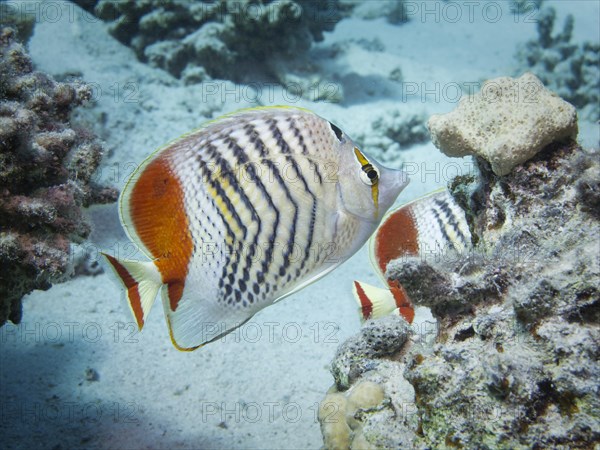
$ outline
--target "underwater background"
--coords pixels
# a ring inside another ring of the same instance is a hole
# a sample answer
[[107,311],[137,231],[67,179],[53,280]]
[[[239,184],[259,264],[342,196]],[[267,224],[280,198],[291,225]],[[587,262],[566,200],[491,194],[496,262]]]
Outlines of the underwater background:
[[[336,124],[367,152],[387,166],[406,170],[412,181],[396,201],[404,204],[473,171],[471,158],[446,158],[430,141],[427,118],[455,109],[461,97],[478,92],[485,80],[533,72],[548,88],[578,108],[579,142],[584,148],[599,148],[600,90],[600,2],[594,0],[478,1],[290,1],[218,1],[144,0],[139,2],[81,1],[1,1],[0,24],[18,28],[14,38],[2,32],[0,129],[2,145],[25,136],[39,146],[46,143],[60,159],[40,159],[13,170],[3,156],[0,167],[2,187],[25,184],[30,192],[59,178],[70,187],[67,194],[48,189],[31,201],[20,197],[11,203],[4,198],[1,243],[2,285],[0,341],[0,424],[2,448],[251,448],[290,449],[323,447],[318,406],[334,380],[329,366],[340,344],[360,330],[360,320],[352,294],[353,279],[377,284],[366,247],[323,279],[260,313],[240,329],[193,353],[180,353],[171,346],[161,308],[155,307],[140,334],[99,252],[127,258],[139,257],[120,225],[115,197],[138,164],[155,149],[213,118],[248,106],[289,105],[307,108]],[[52,236],[34,233],[49,208],[64,219]],[[9,242],[9,228],[41,245]],[[31,137],[28,122],[43,123],[48,133]],[[432,314],[421,308],[415,322],[435,324]],[[32,81],[29,68],[47,74]],[[42,167],[53,167],[51,174],[38,175]]]

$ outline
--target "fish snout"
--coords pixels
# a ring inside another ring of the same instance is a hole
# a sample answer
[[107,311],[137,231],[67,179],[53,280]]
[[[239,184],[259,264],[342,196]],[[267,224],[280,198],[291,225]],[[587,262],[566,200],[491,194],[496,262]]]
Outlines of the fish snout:
[[382,213],[391,207],[400,193],[408,184],[410,180],[406,172],[400,169],[393,169],[382,167],[380,170],[380,197],[379,201],[380,207]]

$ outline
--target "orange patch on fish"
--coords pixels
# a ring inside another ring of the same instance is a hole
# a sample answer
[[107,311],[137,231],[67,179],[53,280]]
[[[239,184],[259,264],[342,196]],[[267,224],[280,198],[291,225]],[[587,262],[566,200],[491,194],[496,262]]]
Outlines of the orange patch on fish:
[[409,207],[400,209],[387,217],[381,225],[376,234],[374,244],[375,256],[382,274],[385,274],[389,262],[406,255],[417,255],[419,250],[418,239],[418,230],[413,216]]
[[188,219],[184,206],[183,191],[179,180],[174,173],[169,164],[167,152],[148,163],[140,175],[136,183],[133,187],[129,201],[130,215],[137,234],[142,242],[150,252],[162,276],[162,282],[169,285],[170,310],[175,311],[182,294],[189,263],[193,250],[193,243],[189,230]]

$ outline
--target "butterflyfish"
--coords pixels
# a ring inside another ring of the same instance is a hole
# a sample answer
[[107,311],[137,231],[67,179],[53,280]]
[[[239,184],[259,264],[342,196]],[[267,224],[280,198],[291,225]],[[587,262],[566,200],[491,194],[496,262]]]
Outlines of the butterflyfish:
[[444,189],[430,194],[388,212],[382,220],[381,224],[369,241],[370,256],[375,270],[387,288],[381,288],[357,281],[353,282],[353,292],[359,308],[359,314],[362,321],[391,314],[402,315],[408,323],[412,323],[415,313],[413,304],[402,285],[397,281],[386,277],[387,266],[391,261],[410,256],[418,256],[427,257],[427,253],[439,253],[451,249],[461,252],[471,248],[471,236],[465,214],[448,191]]
[[148,157],[129,178],[119,198],[119,215],[126,233],[146,257],[145,261],[127,260],[104,254],[125,289],[127,303],[141,331],[156,297],[160,294],[172,343],[178,350],[191,351],[230,332],[247,321],[257,312],[312,283],[338,267],[366,242],[409,180],[403,171],[386,168],[365,153],[336,125],[307,110],[290,107],[269,107],[243,110],[216,119],[166,145]]

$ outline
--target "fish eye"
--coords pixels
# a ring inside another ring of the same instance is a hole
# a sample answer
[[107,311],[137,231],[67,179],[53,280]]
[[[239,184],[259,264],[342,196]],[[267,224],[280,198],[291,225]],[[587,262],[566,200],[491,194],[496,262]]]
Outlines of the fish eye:
[[379,180],[379,173],[377,169],[373,165],[369,163],[362,166],[361,168],[360,177],[363,182],[369,186],[373,186],[377,184]]
[[335,134],[338,140],[341,141],[342,139],[343,133],[340,128],[333,124],[334,123],[329,122],[329,124],[331,128]]

